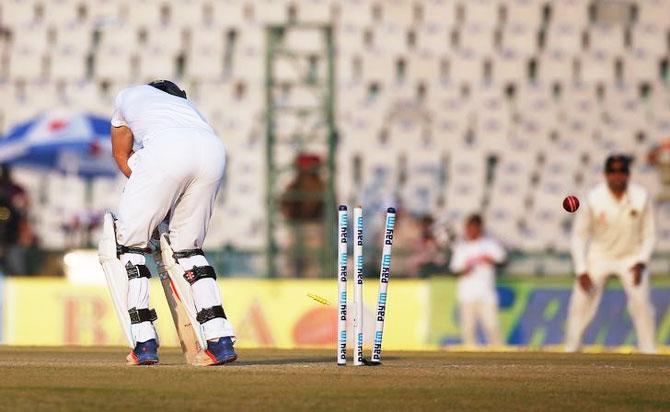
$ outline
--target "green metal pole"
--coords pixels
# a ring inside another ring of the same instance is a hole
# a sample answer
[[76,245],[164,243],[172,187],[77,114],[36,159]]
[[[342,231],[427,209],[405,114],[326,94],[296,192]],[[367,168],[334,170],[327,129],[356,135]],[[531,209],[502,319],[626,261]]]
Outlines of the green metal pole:
[[334,249],[336,245],[336,232],[335,228],[336,216],[336,204],[335,183],[336,163],[335,159],[336,151],[336,143],[337,135],[334,116],[335,98],[335,50],[333,39],[332,27],[329,26],[324,28],[324,35],[326,40],[327,54],[328,73],[326,98],[324,104],[326,120],[328,127],[327,148],[328,146],[327,163],[328,174],[325,204],[325,228],[324,232],[325,238],[323,244],[326,249],[325,260],[322,270],[324,277],[329,276],[331,269],[335,267],[336,254]]
[[266,188],[266,211],[267,223],[266,256],[267,276],[273,278],[277,276],[276,259],[277,248],[274,236],[276,222],[275,199],[275,193],[276,171],[274,157],[275,147],[275,132],[274,128],[275,120],[275,109],[273,99],[274,78],[273,69],[276,35],[276,28],[268,28],[266,31],[266,38],[267,46],[265,66],[265,97],[266,119]]

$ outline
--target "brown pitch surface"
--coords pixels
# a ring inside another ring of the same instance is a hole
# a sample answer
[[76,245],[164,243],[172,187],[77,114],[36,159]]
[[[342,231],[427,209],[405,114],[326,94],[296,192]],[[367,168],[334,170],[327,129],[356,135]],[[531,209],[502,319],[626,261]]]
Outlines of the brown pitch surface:
[[239,350],[240,360],[228,366],[199,368],[184,365],[177,349],[161,349],[161,366],[129,367],[124,365],[125,348],[46,348],[0,347],[0,410],[135,410],[139,411],[206,410],[442,410],[561,410],[570,409],[595,410],[670,409],[670,357],[614,354],[574,355],[532,352],[499,353],[417,352],[384,352],[384,365],[377,367],[337,367],[334,361],[334,351],[314,350]]

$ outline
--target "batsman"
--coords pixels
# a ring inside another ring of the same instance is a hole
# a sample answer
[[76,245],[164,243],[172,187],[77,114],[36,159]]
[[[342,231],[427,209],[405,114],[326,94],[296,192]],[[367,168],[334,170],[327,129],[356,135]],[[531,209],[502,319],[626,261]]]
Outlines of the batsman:
[[111,133],[113,156],[120,170],[128,179],[122,193],[117,216],[106,214],[99,249],[100,258],[120,322],[132,350],[127,359],[129,364],[145,365],[158,363],[158,337],[153,323],[156,319],[155,311],[149,308],[149,280],[151,276],[144,257],[151,252],[150,243],[159,225],[167,219],[167,229],[161,236],[162,265],[169,275],[170,288],[187,313],[202,356],[200,365],[219,365],[235,361],[237,356],[234,350],[235,332],[225,313],[214,269],[208,262],[201,248],[207,232],[214,202],[224,174],[225,152],[223,143],[200,113],[176,84],[166,80],[158,80],[145,85],[127,87],[117,95],[111,122]]

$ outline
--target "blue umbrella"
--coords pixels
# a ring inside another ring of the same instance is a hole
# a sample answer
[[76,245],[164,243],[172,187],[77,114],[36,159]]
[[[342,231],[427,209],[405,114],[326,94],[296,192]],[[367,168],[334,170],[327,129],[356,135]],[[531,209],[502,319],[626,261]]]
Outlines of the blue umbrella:
[[54,110],[41,114],[29,121],[19,124],[9,131],[0,142],[0,163],[57,171],[88,177],[116,177],[119,173],[111,155],[110,124],[108,119],[103,117],[81,112],[61,110]]

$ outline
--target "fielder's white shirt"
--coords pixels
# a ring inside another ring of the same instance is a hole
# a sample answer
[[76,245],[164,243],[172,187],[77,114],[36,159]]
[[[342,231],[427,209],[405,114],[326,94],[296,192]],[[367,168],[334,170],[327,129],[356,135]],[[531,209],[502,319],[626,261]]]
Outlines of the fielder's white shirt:
[[580,274],[588,271],[589,263],[597,261],[628,260],[637,262],[648,263],[652,253],[655,241],[655,228],[652,202],[646,189],[639,185],[631,183],[623,197],[619,201],[614,197],[606,184],[602,183],[594,188],[588,195],[584,204],[578,212],[573,228],[571,249],[576,274]]
[[495,266],[482,260],[486,256],[490,257],[497,263],[502,263],[506,257],[506,253],[503,247],[496,240],[489,237],[482,237],[473,241],[464,240],[459,242],[455,245],[451,259],[450,266],[451,271],[455,273],[461,272],[470,266],[471,270],[467,273],[459,276],[457,283],[457,298],[459,302],[469,302],[483,300],[497,302],[497,295],[495,291]]
[[136,148],[144,147],[153,139],[164,131],[179,129],[198,129],[214,134],[213,130],[202,115],[192,103],[186,99],[174,96],[148,85],[130,86],[120,91],[115,100],[115,108],[110,123],[115,127],[126,126],[130,128],[133,133]]

